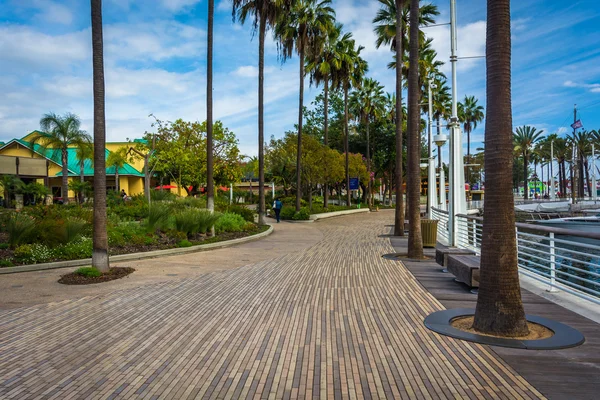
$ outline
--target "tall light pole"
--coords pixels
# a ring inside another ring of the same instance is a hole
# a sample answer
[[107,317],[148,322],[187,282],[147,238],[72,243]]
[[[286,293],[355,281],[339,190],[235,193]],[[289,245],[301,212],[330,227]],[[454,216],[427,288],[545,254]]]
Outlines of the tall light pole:
[[428,76],[428,81],[428,181],[427,204],[427,211],[430,219],[432,216],[432,209],[434,206],[437,198],[436,187],[435,167],[434,162],[433,153],[432,122],[433,124],[432,87],[436,86],[431,84],[432,76]]
[[447,140],[447,136],[442,134],[443,135],[435,135],[434,140],[438,148],[439,179],[439,202],[440,206],[444,211],[446,208],[446,197],[445,178],[445,174],[443,166],[441,149],[445,144]]
[[553,170],[554,155],[553,146],[553,141],[551,141],[551,145],[550,174],[550,198],[551,200],[555,200],[555,188]]
[[456,53],[457,49],[456,5],[456,0],[450,0],[451,28],[451,54],[450,58],[452,69],[452,112],[450,124],[451,128],[450,135],[450,171],[449,175],[450,191],[449,214],[448,225],[449,223],[449,243],[452,247],[457,245],[458,224],[456,215],[466,213],[466,203],[464,179],[464,165],[461,133],[457,113],[457,64],[458,58]]
[[597,201],[596,175],[595,156],[595,146],[596,145],[592,144],[592,158],[591,162],[592,176],[592,200]]

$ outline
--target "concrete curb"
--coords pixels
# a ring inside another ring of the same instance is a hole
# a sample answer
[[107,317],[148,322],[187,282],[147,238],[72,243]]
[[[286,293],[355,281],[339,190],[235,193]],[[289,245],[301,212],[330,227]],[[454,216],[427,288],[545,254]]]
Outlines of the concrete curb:
[[[191,253],[229,247],[236,245],[253,241],[269,236],[273,231],[272,224],[266,231],[246,237],[202,245],[198,245],[189,247],[168,249],[111,256],[110,260],[114,262],[131,261],[155,258],[166,256]],[[0,274],[6,274],[37,271],[73,267],[86,266],[91,264],[92,258],[85,259],[64,261],[10,267],[0,268]]]
[[370,212],[369,208],[365,208],[363,209],[346,210],[344,211],[332,212],[317,214],[310,215],[310,220],[317,221],[317,220],[330,218],[347,215],[361,213],[365,213]]

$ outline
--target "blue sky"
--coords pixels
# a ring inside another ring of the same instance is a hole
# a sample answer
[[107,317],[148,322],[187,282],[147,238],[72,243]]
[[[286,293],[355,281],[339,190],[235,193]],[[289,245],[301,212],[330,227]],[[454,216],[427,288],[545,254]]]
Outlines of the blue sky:
[[[104,20],[107,99],[107,136],[112,141],[138,137],[150,129],[150,112],[164,120],[205,120],[206,0],[156,0],[152,2],[128,0],[104,0]],[[39,118],[46,112],[73,112],[81,116],[85,130],[92,131],[91,43],[89,0],[0,0],[0,141],[20,136],[39,127]],[[577,102],[585,129],[600,129],[600,5],[595,1],[520,0],[513,2],[513,121],[515,126],[529,124],[549,132],[566,133],[572,120],[573,104]],[[216,116],[238,135],[243,154],[256,154],[257,137],[257,40],[252,38],[251,27],[232,23],[230,0],[216,0],[214,97]],[[268,41],[266,58],[266,136],[280,136],[297,121],[298,58],[294,57],[283,65],[278,61],[275,43]],[[337,17],[365,48],[364,55],[369,62],[371,76],[381,81],[389,92],[394,88],[393,73],[385,67],[392,57],[389,49],[375,49],[371,22],[379,6],[376,0],[334,0]],[[458,0],[459,38],[459,57],[484,55],[485,50],[485,2],[481,0]],[[458,96],[475,95],[485,106],[485,63],[483,59],[459,61]],[[427,28],[441,60],[446,61],[449,55],[449,31],[447,27]],[[472,133],[472,150],[482,145],[484,123]],[[440,7],[439,23],[448,22],[448,1],[432,1]],[[308,105],[320,89],[308,88],[304,103]],[[449,62],[443,69],[449,75]]]

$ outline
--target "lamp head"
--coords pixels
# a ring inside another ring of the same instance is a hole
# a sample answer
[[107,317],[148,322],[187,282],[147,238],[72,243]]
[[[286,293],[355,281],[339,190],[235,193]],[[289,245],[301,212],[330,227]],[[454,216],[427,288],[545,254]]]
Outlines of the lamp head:
[[446,142],[448,140],[447,135],[441,134],[443,135],[435,135],[433,138],[434,141],[436,145],[442,147]]

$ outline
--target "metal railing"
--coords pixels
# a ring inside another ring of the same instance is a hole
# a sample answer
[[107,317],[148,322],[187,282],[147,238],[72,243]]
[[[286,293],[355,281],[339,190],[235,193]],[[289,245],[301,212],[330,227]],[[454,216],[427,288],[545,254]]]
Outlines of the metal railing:
[[[532,224],[516,223],[515,229],[516,233],[519,269],[521,273],[548,285],[548,290],[553,291],[562,290],[600,305],[600,232],[596,233],[542,226]],[[480,255],[483,230],[483,218],[459,214],[457,218],[458,234],[456,239],[458,247],[469,249]],[[432,213],[432,219],[438,219],[438,242],[447,243],[448,235],[447,230],[448,212],[433,208]]]

